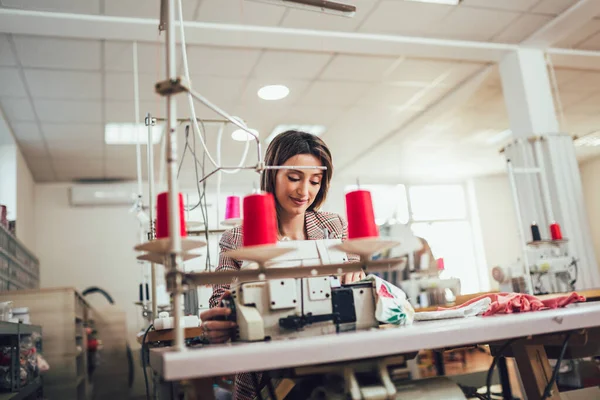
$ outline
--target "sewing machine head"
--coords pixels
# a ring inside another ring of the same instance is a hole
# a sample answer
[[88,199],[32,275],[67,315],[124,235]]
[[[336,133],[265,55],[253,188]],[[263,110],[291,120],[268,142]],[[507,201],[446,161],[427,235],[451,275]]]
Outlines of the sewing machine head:
[[231,297],[223,300],[223,306],[233,309],[229,319],[237,322],[238,328],[233,340],[256,341],[321,335],[353,330],[364,329],[379,326],[375,316],[375,299],[373,286],[371,282],[338,286],[330,277],[295,278],[236,284],[232,286]]
[[[234,283],[231,287],[231,297],[223,300],[223,306],[233,309],[229,319],[236,321],[238,325],[234,340],[255,341],[320,335],[358,329],[366,329],[378,326],[375,316],[375,299],[373,282],[341,285],[336,277],[318,276],[320,277],[296,278],[240,283]],[[278,246],[294,248],[293,251],[277,258],[267,265],[276,267],[310,266],[345,262],[349,260],[345,253],[330,249],[331,246],[342,241],[333,239],[305,241],[287,241],[279,242]],[[244,264],[242,268],[254,268],[253,264]]]

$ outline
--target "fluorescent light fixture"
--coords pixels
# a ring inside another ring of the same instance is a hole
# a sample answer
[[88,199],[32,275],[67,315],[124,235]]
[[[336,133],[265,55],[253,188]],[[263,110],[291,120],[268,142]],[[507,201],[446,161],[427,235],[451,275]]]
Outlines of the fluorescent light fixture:
[[576,137],[574,141],[575,146],[580,147],[595,147],[600,146],[600,131],[596,132],[593,132],[580,137]]
[[463,0],[404,0],[407,1],[417,2],[428,3],[438,4],[451,5],[457,5]]
[[268,85],[259,89],[257,93],[261,99],[273,101],[274,100],[280,100],[288,96],[290,91],[288,87],[284,85]]
[[[116,145],[147,144],[148,142],[148,133],[147,128],[144,124],[126,123],[109,123],[105,125],[105,144]],[[152,140],[153,144],[159,143],[161,139],[163,129],[161,125],[152,126]]]
[[282,133],[290,130],[294,130],[303,132],[310,133],[316,136],[320,136],[326,131],[326,127],[323,125],[294,124],[293,124],[280,124],[273,129],[272,133],[268,136],[266,140],[267,144],[271,142],[276,136]]
[[328,14],[347,17],[353,17],[356,12],[356,8],[354,5],[332,1],[324,0],[250,0],[252,1],[270,4],[280,6]]
[[[246,131],[241,129],[236,129],[238,130],[233,131],[231,135],[232,139],[236,141],[245,142],[250,140],[254,140],[254,138],[251,134]],[[253,129],[248,129],[251,131],[256,135],[259,136],[259,132],[257,130]]]

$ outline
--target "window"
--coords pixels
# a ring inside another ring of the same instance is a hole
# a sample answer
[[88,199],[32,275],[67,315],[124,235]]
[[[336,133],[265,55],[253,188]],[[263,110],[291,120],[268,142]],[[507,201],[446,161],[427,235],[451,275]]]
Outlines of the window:
[[[406,189],[404,185],[360,185],[360,189],[371,191],[372,201],[377,225],[381,225],[392,220],[405,224],[409,221],[408,202],[406,193]],[[351,185],[346,187],[346,192],[356,190],[357,185]]]
[[[413,186],[395,185],[360,185],[363,189],[371,191],[376,221],[379,226],[386,222],[408,224],[415,235],[424,239],[428,242],[436,259],[443,258],[445,270],[441,274],[442,278],[457,277],[461,282],[461,290],[462,294],[473,293],[480,291],[479,269],[477,264],[473,234],[472,224],[469,218],[466,190],[465,185],[417,185]],[[346,191],[355,190],[356,185],[346,187]]]

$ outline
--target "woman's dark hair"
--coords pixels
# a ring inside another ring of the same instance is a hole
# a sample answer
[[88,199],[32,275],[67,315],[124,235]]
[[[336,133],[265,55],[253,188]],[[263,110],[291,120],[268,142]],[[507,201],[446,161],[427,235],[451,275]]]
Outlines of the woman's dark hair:
[[[302,154],[309,154],[314,156],[321,161],[323,166],[327,168],[323,173],[320,190],[312,203],[308,209],[308,211],[318,210],[325,201],[333,172],[332,156],[326,144],[321,139],[314,135],[304,132],[290,130],[276,136],[268,146],[265,157],[265,164],[268,166],[281,166],[290,158]],[[263,174],[261,184],[261,190],[275,194],[275,187],[276,177],[278,170],[266,170]],[[279,205],[275,197],[277,209],[279,212]]]

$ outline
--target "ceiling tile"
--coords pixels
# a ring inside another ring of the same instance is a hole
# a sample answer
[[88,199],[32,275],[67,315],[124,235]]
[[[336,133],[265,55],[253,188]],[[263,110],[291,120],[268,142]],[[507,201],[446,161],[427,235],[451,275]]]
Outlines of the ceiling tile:
[[600,48],[600,32],[599,32],[588,38],[584,41],[578,44],[577,48],[579,49],[588,50],[599,50]]
[[8,120],[12,123],[22,121],[35,121],[35,115],[31,104],[28,99],[21,99],[11,98],[9,99],[1,99],[0,104]]
[[29,10],[46,11],[68,13],[95,14],[99,14],[99,4],[100,0],[89,0],[85,1],[75,0],[29,0],[25,1],[19,0],[2,0],[3,6],[13,8]]
[[565,38],[561,40],[554,44],[554,45],[558,47],[565,48],[577,47],[581,43],[592,37],[600,31],[600,20],[596,19],[592,19],[581,26],[576,30]]
[[486,41],[503,30],[512,22],[516,20],[519,14],[515,12],[468,8],[459,7],[443,19],[433,31],[437,35],[445,38]]
[[257,77],[266,77],[275,79],[280,78],[303,79],[311,80],[316,78],[332,57],[330,54],[286,51],[267,50],[263,53],[252,74]]
[[46,123],[42,125],[43,134],[50,146],[55,142],[63,143],[68,141],[78,146],[81,142],[86,142],[92,145],[102,145],[104,142],[104,128],[102,124],[88,124],[66,123]]
[[101,65],[100,60],[100,41],[91,40],[87,40],[48,38],[29,36],[15,35],[14,38],[18,57],[24,67],[77,69],[80,70],[99,70]]
[[311,105],[342,106],[349,106],[356,103],[369,89],[371,85],[364,83],[349,83],[322,81],[315,81],[298,103],[300,105]]
[[54,170],[51,161],[50,157],[27,157],[27,163],[34,178],[35,182],[46,182],[55,181]]
[[566,90],[570,90],[568,84],[573,81],[582,77],[587,73],[581,70],[560,68],[554,68],[554,74],[556,78],[560,91]]
[[295,106],[290,108],[285,112],[277,117],[276,122],[278,124],[317,124],[324,125],[328,128],[345,112],[345,108],[331,106],[327,107],[312,105],[308,105],[306,106]]
[[7,39],[7,34],[0,34],[0,66],[16,66],[17,64],[16,60],[10,46],[10,44]]
[[482,66],[481,64],[425,60],[419,59],[407,59],[400,63],[387,77],[385,81],[408,84],[428,84],[439,79],[444,79],[442,83],[457,83],[476,72]]
[[199,46],[188,46],[187,55],[190,74],[199,75],[206,75],[226,77],[245,77],[249,75],[257,61],[260,55],[260,51],[251,49],[238,49],[222,48]]
[[539,29],[552,20],[551,16],[523,14],[521,16],[500,33],[494,36],[493,41],[504,43],[520,43],[526,39]]
[[[160,15],[160,1],[155,1],[149,2],[146,0],[104,0],[104,14],[111,16],[158,19]],[[191,20],[199,0],[182,0],[182,4],[183,10],[182,14],[185,20]],[[177,9],[177,1],[175,6]]]
[[[240,78],[228,78],[201,76],[195,76],[191,76],[193,89],[212,102],[219,106],[224,105],[228,105],[238,99],[239,99],[245,88],[245,80]],[[195,102],[196,108],[203,108],[202,104],[196,101]],[[185,110],[190,109],[187,106]]]
[[80,123],[99,123],[102,121],[101,108],[101,103],[98,101],[81,101],[59,100],[34,100],[36,110],[41,122],[57,122]]
[[10,124],[16,137],[18,141],[34,142],[43,141],[43,137],[36,122],[16,122]]
[[439,24],[442,19],[449,13],[456,8],[452,6],[422,3],[407,1],[385,0],[378,4],[376,8],[358,29],[363,32],[375,32],[405,34],[420,34],[424,35],[431,32],[431,29]]
[[284,7],[239,0],[201,0],[200,9],[198,20],[204,22],[212,22],[251,25],[272,26],[278,25],[286,10]]
[[58,180],[71,180],[87,178],[100,178],[104,176],[103,167],[103,161],[101,158],[79,157],[72,157],[68,158],[62,157],[64,158],[52,158],[52,161]]
[[590,72],[584,71],[580,71],[579,76],[573,79],[570,79],[565,82],[561,84],[559,80],[559,89],[561,92],[564,91],[584,93],[592,93],[600,91],[600,73]]
[[104,151],[104,145],[94,145],[90,143],[65,141],[62,141],[49,141],[48,146],[50,154],[53,159],[54,160],[91,157],[89,158],[102,158]]
[[0,97],[27,97],[27,93],[23,84],[21,77],[17,68],[0,67]]
[[321,74],[320,79],[325,80],[357,81],[360,82],[380,82],[384,76],[397,60],[395,57],[379,57],[359,56],[342,54],[338,54]]
[[36,141],[25,141],[19,142],[19,147],[22,153],[26,159],[35,158],[41,158],[48,157],[49,155],[47,148],[44,141],[40,140]]
[[31,69],[24,70],[26,80],[33,98],[41,99],[98,100],[102,98],[101,81],[101,74],[97,72],[63,71]]
[[[105,76],[105,83],[106,91],[105,98],[108,100],[134,100],[134,77],[132,72],[107,72]],[[155,91],[154,86],[157,80],[155,75],[152,74],[140,73],[138,77],[139,100],[156,101],[162,98]]]
[[556,15],[560,14],[578,1],[579,0],[541,0],[538,4],[531,9],[530,12],[539,13],[544,13],[549,14]]
[[504,0],[500,1],[480,0],[463,0],[460,7],[469,7],[469,6],[486,8],[493,9],[503,10],[520,11],[526,11],[540,1],[538,0]]
[[[130,178],[132,179],[137,177],[137,169],[135,157],[131,157],[127,158],[107,158],[106,162],[105,169],[107,176],[111,177],[120,178]],[[146,165],[143,165],[142,172],[142,178],[146,177]],[[179,179],[180,183],[184,175],[181,175]],[[193,172],[193,166],[189,169]],[[184,172],[182,169],[182,174]]]
[[[104,42],[104,67],[106,71],[129,72],[133,71],[133,42],[109,41]],[[137,43],[138,72],[143,73],[154,74],[156,80],[163,79],[164,59],[165,48],[163,43],[157,41],[153,43]],[[180,48],[178,45],[177,59],[180,60]]]
[[133,145],[107,145],[105,152],[105,158],[110,159],[114,161],[124,162],[128,162],[135,166],[136,161],[136,147]]
[[295,9],[289,9],[281,25],[283,27],[320,30],[339,31],[354,31],[364,21],[378,1],[370,0],[346,0],[345,3],[355,5],[357,9],[356,13],[352,18]]
[[403,105],[416,95],[422,89],[413,87],[402,87],[383,84],[374,85],[368,89],[368,91],[361,96],[357,103],[357,104],[367,106],[380,106],[399,107]]

